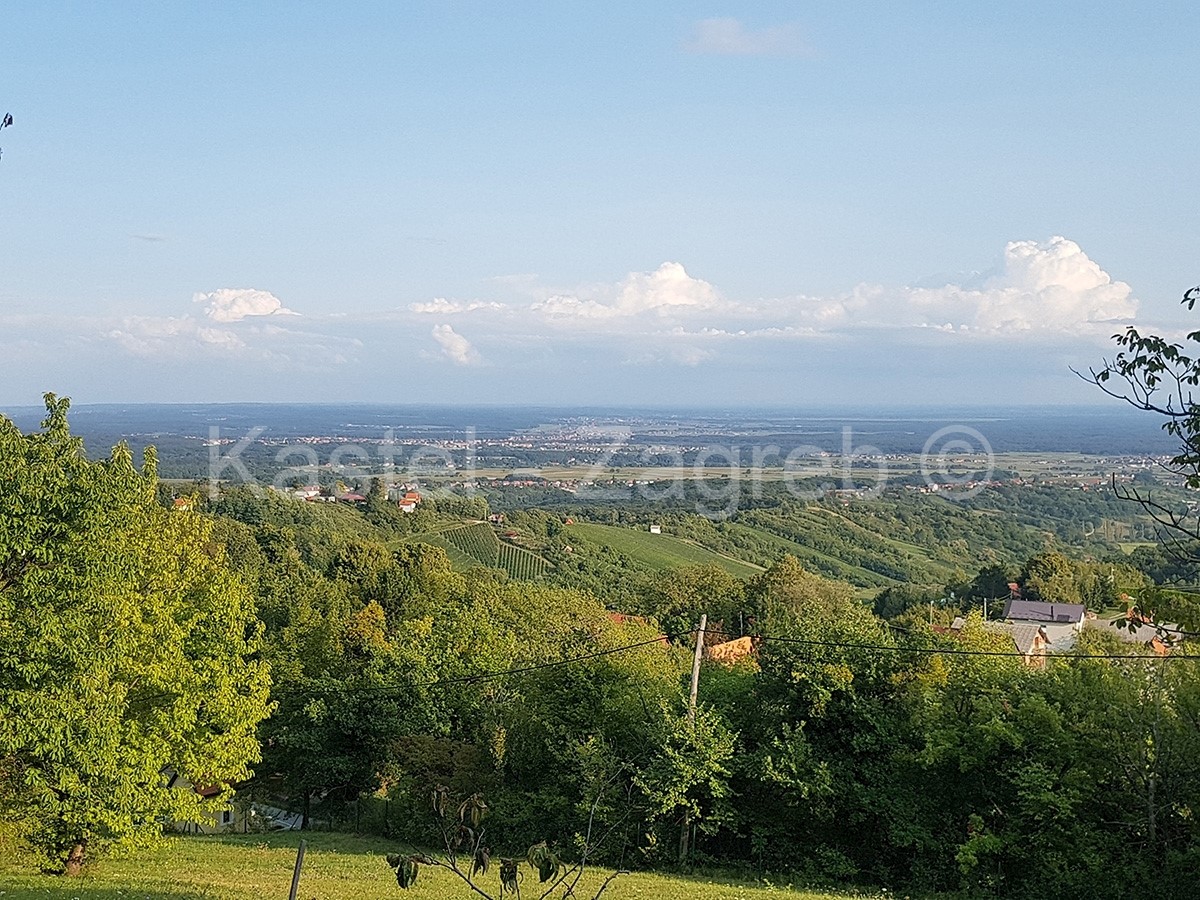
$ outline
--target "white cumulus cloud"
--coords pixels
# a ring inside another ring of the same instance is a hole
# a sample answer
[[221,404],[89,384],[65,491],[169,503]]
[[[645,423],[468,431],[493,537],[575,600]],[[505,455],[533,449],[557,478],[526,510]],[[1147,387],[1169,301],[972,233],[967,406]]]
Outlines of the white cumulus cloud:
[[710,283],[690,276],[681,263],[665,262],[654,272],[633,272],[614,288],[599,290],[598,296],[582,297],[571,294],[559,294],[531,305],[533,311],[549,318],[606,319],[627,319],[649,313],[661,318],[683,313],[714,309],[724,304],[721,295]]
[[1014,241],[1007,244],[999,267],[970,286],[949,285],[932,289],[907,289],[905,305],[917,324],[947,326],[959,330],[993,333],[1014,332],[1047,332],[1068,333],[1091,330],[1111,331],[1111,324],[1131,319],[1138,310],[1130,285],[1113,279],[1074,242],[1058,235],[1046,241]]
[[204,313],[208,318],[221,323],[234,323],[250,317],[282,315],[294,316],[299,314],[285,307],[282,302],[273,293],[255,289],[242,289],[224,288],[212,292],[196,293],[193,297],[193,302],[205,304]]
[[477,365],[480,361],[480,356],[469,340],[455,331],[450,324],[438,324],[432,330],[432,336],[439,345],[444,356],[457,365],[464,366]]
[[649,310],[660,312],[685,307],[692,309],[707,309],[720,305],[721,297],[715,288],[706,281],[689,276],[682,264],[675,262],[665,262],[653,273],[630,273],[622,284],[616,307],[625,314],[635,314]]

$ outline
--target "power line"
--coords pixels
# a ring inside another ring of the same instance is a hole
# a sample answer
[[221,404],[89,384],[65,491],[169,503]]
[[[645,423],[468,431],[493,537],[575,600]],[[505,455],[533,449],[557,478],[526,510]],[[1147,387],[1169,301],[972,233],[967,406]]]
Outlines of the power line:
[[[762,641],[844,649],[861,649],[883,651],[968,656],[1009,657],[1026,658],[1027,654],[1016,651],[995,651],[966,648],[929,647],[898,645],[868,644],[798,638],[774,635],[751,634],[743,636]],[[1049,655],[1046,658],[1063,659],[1149,660],[1186,659],[1200,659],[1200,654],[1171,654],[1163,656],[1155,654],[1101,654],[1065,653]],[[730,637],[735,637],[731,633],[714,631],[710,629],[709,633]]]
[[[436,687],[483,682],[526,673],[546,670],[614,655],[696,634],[697,629],[670,635],[661,635],[655,638],[567,658],[507,669],[398,685],[325,686],[314,685],[297,688],[284,688],[279,695],[308,695],[324,693],[395,693],[422,687]],[[800,638],[758,633],[743,635],[709,629],[705,633],[729,637],[746,637],[765,643],[771,642],[803,646],[907,653],[919,655],[939,655],[1026,659],[1027,655],[1017,651],[984,650],[958,647],[938,647],[877,644]],[[1046,659],[1063,660],[1083,659],[1123,661],[1134,660],[1158,662],[1200,659],[1200,654],[1105,654],[1066,653],[1047,655]]]
[[349,692],[393,691],[421,687],[432,687],[472,683],[553,668],[613,655],[656,644],[661,644],[694,632],[684,632],[674,635],[661,635],[652,639],[572,657],[503,670],[497,670],[469,675],[436,679],[397,686],[383,685],[365,685],[348,688],[332,686],[327,687],[315,686],[281,691],[282,694],[294,693]]

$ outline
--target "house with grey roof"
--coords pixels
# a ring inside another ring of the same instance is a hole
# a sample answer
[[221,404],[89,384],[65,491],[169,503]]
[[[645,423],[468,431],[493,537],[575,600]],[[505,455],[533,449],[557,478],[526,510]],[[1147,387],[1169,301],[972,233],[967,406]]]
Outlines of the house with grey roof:
[[1110,620],[1095,619],[1088,623],[1088,627],[1097,631],[1114,635],[1123,642],[1147,648],[1159,655],[1169,655],[1173,645],[1179,640],[1180,628],[1176,623],[1164,623],[1161,628],[1148,619],[1130,614]]
[[1006,602],[1002,616],[1004,620],[1016,623],[1035,623],[1041,625],[1068,625],[1077,632],[1082,630],[1087,614],[1086,607],[1081,604],[1054,603],[1011,598]]
[[1024,663],[1029,667],[1040,669],[1045,667],[1047,654],[1051,651],[1051,643],[1045,626],[1028,622],[1005,622],[996,621],[987,623],[989,630],[1005,633],[1011,638],[1016,649],[1021,655]]

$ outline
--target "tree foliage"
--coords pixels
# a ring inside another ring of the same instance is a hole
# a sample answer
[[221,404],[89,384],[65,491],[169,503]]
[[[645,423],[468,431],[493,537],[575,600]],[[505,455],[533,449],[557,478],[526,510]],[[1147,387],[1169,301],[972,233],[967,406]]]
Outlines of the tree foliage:
[[[1135,408],[1162,417],[1162,429],[1179,441],[1179,450],[1166,466],[1191,489],[1200,488],[1200,403],[1195,392],[1200,383],[1200,329],[1187,334],[1183,344],[1155,334],[1144,334],[1132,325],[1124,333],[1113,336],[1118,352],[1080,377]],[[1121,489],[1120,494],[1138,503],[1154,521],[1158,540],[1168,552],[1191,568],[1200,560],[1196,550],[1200,537],[1200,517],[1195,504],[1173,502],[1153,493],[1148,485],[1136,483]],[[1200,629],[1200,612],[1194,603],[1175,603],[1170,610],[1139,607],[1141,615],[1161,619],[1168,613],[1187,627]],[[1200,285],[1186,290],[1181,302],[1190,312],[1200,300]]]
[[10,421],[0,418],[0,763],[6,776],[2,800],[23,823],[27,837],[51,863],[76,871],[86,851],[115,842],[153,838],[169,820],[197,820],[211,806],[195,792],[167,787],[172,772],[196,785],[217,787],[219,801],[259,757],[254,728],[267,712],[268,669],[255,655],[258,645],[250,593],[229,570],[209,522],[192,511],[169,512],[156,502],[155,460],[151,451],[139,471],[125,446],[117,446],[106,461],[90,461],[67,425],[68,401],[46,395],[47,415],[40,432],[24,435]]

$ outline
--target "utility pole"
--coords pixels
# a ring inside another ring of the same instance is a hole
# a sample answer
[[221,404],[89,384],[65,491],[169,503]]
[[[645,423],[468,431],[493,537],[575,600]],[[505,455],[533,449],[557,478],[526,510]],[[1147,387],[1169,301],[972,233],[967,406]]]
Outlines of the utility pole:
[[[693,664],[689,698],[688,717],[689,726],[694,726],[698,693],[699,679],[707,620],[706,614],[702,614],[696,636]],[[680,840],[680,865],[685,864],[689,853],[689,841],[691,824],[689,811],[685,810],[683,818]]]
[[697,702],[699,678],[704,643],[707,615],[702,613],[696,638],[690,688],[688,718],[690,723],[694,723]]

